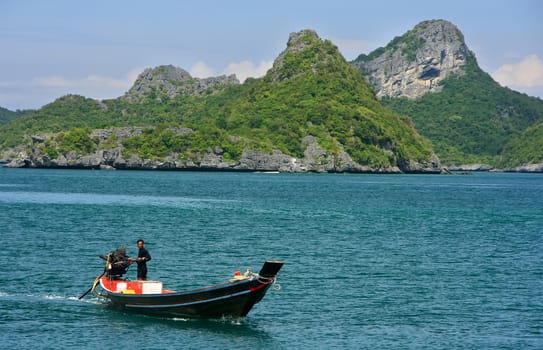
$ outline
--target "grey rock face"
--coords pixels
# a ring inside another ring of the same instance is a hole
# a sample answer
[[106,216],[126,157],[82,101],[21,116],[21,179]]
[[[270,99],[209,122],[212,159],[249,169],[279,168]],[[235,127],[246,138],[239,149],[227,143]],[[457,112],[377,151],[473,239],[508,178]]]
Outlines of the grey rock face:
[[538,163],[536,164],[527,164],[516,167],[511,169],[507,169],[506,171],[513,172],[520,172],[539,173],[543,173],[543,163]]
[[482,172],[491,171],[495,169],[491,165],[483,164],[464,164],[462,165],[456,165],[450,166],[449,165],[448,170],[453,171],[463,171],[470,172],[475,171]]
[[384,96],[395,97],[400,97],[404,96],[413,99],[421,96],[428,92],[439,92],[441,88],[438,83],[452,74],[463,74],[463,68],[466,64],[469,57],[474,57],[465,44],[462,33],[452,23],[442,20],[434,20],[420,23],[402,37],[394,39],[378,56],[370,60],[357,60],[352,64],[363,71],[376,92],[378,99]]

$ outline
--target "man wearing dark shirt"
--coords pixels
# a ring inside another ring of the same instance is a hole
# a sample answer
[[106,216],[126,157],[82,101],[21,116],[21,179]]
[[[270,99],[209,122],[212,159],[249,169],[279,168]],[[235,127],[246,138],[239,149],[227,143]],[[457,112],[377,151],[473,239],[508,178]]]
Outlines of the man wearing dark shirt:
[[146,280],[147,278],[147,269],[146,262],[151,260],[151,257],[149,253],[144,247],[144,241],[141,239],[137,241],[137,245],[139,249],[138,254],[138,258],[136,259],[131,258],[132,261],[136,261],[137,263],[137,279],[140,280]]

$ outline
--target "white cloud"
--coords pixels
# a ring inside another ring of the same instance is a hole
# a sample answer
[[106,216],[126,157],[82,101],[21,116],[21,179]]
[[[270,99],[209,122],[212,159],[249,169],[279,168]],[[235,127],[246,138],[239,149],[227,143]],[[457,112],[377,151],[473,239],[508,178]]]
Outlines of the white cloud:
[[58,76],[52,76],[48,77],[41,77],[33,79],[30,84],[32,86],[40,88],[61,88],[70,86],[71,84],[69,81],[62,77]]
[[41,77],[33,79],[29,84],[33,87],[58,89],[71,88],[75,90],[74,92],[82,90],[122,90],[124,91],[129,89],[136,79],[138,75],[142,70],[140,69],[136,69],[127,73],[125,77],[117,78],[92,74],[84,78],[78,79],[70,79],[59,76]]
[[[251,61],[245,60],[243,61],[230,63],[220,74],[230,75],[234,73],[240,82],[244,82],[249,77],[257,78],[265,75],[268,70],[272,67],[274,61],[263,61],[256,65]],[[204,78],[216,76],[215,70],[206,64],[205,62],[199,61],[190,69],[190,74],[195,77]]]
[[536,55],[532,55],[515,64],[505,64],[501,66],[495,71],[492,74],[493,78],[503,86],[525,88],[531,88],[541,86],[543,86],[543,61]]
[[191,76],[199,78],[205,78],[210,77],[215,75],[214,70],[206,64],[205,63],[200,61],[195,64],[190,70],[190,72]]
[[274,61],[261,61],[259,65],[255,66],[254,63],[248,60],[245,60],[238,63],[230,63],[226,69],[224,70],[224,74],[235,74],[240,82],[244,82],[248,77],[252,77],[256,78],[264,76],[268,70],[272,67]]

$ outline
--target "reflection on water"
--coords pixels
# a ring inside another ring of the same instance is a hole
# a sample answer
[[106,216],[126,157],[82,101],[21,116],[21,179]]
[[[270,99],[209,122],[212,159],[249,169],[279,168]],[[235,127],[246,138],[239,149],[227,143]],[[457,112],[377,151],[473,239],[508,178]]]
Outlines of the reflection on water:
[[2,191],[0,197],[0,202],[11,203],[55,204],[84,205],[111,205],[134,206],[154,206],[177,207],[189,207],[193,208],[204,207],[208,205],[233,202],[233,200],[182,197],[145,196],[129,195],[117,195],[86,193],[66,193],[44,192],[16,192]]

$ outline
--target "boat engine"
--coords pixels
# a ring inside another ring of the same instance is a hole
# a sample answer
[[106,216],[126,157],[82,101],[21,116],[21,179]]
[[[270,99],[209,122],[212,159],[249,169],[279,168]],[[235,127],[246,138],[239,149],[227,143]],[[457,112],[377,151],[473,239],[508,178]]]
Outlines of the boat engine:
[[116,250],[111,252],[106,255],[100,255],[100,259],[101,258],[107,261],[106,268],[106,275],[114,278],[118,278],[122,277],[122,275],[127,273],[127,270],[131,263],[128,256],[126,254],[126,247],[121,247]]

